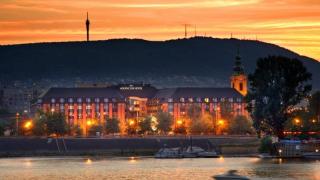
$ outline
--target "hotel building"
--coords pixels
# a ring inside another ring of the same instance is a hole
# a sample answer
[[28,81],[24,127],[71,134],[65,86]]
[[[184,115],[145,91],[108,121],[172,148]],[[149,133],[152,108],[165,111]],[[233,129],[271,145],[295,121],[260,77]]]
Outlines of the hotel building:
[[247,93],[247,77],[244,72],[239,56],[237,56],[231,79],[231,87],[222,88],[194,87],[185,87],[158,89],[148,84],[122,84],[106,87],[88,87],[66,88],[52,88],[39,97],[38,104],[41,109],[48,112],[48,111],[64,113],[68,124],[72,126],[74,125],[85,126],[88,119],[94,120],[99,124],[105,123],[106,118],[117,118],[120,122],[120,127],[124,127],[128,119],[135,118],[144,117],[148,115],[154,115],[159,111],[163,111],[172,114],[175,123],[179,119],[186,117],[188,108],[192,105],[198,105],[201,109],[201,113],[210,113],[217,119],[221,118],[221,107],[223,103],[229,103],[233,116],[240,115],[248,116],[245,106],[244,97]]

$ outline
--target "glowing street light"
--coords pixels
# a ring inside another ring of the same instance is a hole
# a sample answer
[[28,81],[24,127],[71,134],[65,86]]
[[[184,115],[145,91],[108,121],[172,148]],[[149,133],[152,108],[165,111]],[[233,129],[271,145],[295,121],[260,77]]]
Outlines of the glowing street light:
[[179,125],[180,127],[183,123],[183,121],[181,120],[177,120],[178,127]]
[[87,120],[86,124],[88,125],[86,126],[90,126],[94,123],[90,120]]
[[32,123],[31,119],[30,121],[27,121],[24,125],[23,127],[27,130],[31,129],[33,124]]
[[222,119],[218,121],[218,125],[223,126],[225,124],[224,119],[223,121]]
[[314,119],[313,118],[312,123],[316,123],[316,120]]
[[129,123],[130,127],[131,126],[135,125],[135,121],[134,120],[130,120]]
[[296,124],[300,124],[301,120],[297,118],[294,119],[294,120]]

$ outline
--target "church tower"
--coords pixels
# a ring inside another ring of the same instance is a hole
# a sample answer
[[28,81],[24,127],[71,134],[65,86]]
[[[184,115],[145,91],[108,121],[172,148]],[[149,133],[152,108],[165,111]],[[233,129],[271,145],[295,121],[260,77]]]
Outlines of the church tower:
[[247,94],[248,88],[248,82],[247,77],[244,71],[244,69],[241,62],[241,58],[239,54],[239,48],[237,54],[237,55],[235,59],[235,63],[233,69],[233,73],[230,79],[231,81],[231,87],[235,89],[244,96],[248,95]]
[[90,22],[88,16],[88,11],[87,13],[87,17],[85,25],[86,24],[87,40],[88,42],[89,40],[89,34]]

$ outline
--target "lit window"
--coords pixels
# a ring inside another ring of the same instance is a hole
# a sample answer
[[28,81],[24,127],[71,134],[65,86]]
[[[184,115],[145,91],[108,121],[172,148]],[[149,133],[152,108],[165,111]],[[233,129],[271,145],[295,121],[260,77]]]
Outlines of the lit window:
[[73,103],[73,99],[71,98],[69,98],[68,101],[69,103]]
[[98,103],[100,102],[100,99],[99,98],[95,98],[95,102]]
[[233,102],[233,98],[229,98],[228,100],[229,102]]
[[104,102],[107,103],[109,101],[108,98],[104,98]]
[[225,98],[221,98],[220,100],[221,102],[225,102]]
[[243,100],[241,98],[237,98],[237,102],[241,102]]
[[169,113],[173,112],[173,104],[170,103],[168,106],[168,109]]
[[217,98],[213,98],[213,102],[218,102],[218,99]]
[[87,105],[86,108],[88,110],[92,109],[91,108],[91,105]]
[[173,102],[173,99],[172,98],[168,98],[168,102]]
[[90,98],[86,98],[86,102],[89,103],[91,102],[91,99]]
[[184,98],[180,98],[180,102],[184,102]]
[[197,102],[201,102],[201,98],[197,98]]
[[74,109],[73,105],[70,105],[69,108],[69,110],[73,110]]
[[189,103],[190,102],[193,102],[193,98],[188,98]]
[[83,102],[82,101],[82,98],[78,98],[77,101],[79,103]]
[[52,103],[55,103],[55,99],[53,97],[51,100]]
[[60,103],[64,103],[65,102],[64,98],[60,98]]

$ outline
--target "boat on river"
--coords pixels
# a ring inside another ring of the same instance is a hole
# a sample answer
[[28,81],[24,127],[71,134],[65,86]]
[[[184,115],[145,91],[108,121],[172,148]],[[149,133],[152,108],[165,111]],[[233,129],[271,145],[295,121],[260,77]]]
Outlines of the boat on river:
[[181,148],[162,148],[155,154],[155,158],[181,158],[183,157],[181,152]]
[[155,158],[214,158],[218,157],[217,153],[214,151],[206,151],[203,149],[199,147],[195,146],[190,146],[185,149],[179,148],[162,148],[155,154]]
[[305,158],[314,159],[320,159],[320,151],[318,150],[315,152],[309,152],[303,153],[303,157]]
[[218,180],[250,180],[250,179],[244,176],[241,176],[235,173],[237,173],[237,170],[231,170],[226,173],[221,175],[219,175],[213,176],[213,179]]
[[199,147],[195,146],[191,146],[187,147],[185,151],[182,152],[183,157],[188,158],[213,158],[218,157],[217,153],[214,151],[206,151],[203,149]]

